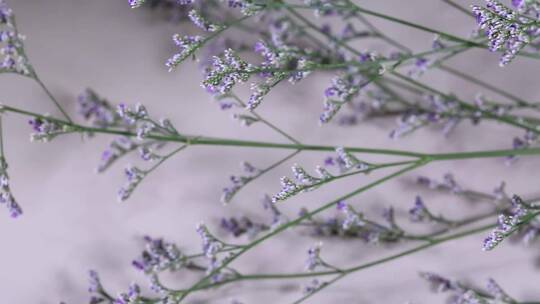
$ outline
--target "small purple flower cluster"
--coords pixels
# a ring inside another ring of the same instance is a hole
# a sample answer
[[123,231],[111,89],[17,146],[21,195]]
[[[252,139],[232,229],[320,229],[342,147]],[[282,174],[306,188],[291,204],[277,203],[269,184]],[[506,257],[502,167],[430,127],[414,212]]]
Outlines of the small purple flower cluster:
[[464,192],[464,189],[456,181],[454,176],[450,173],[443,174],[442,182],[425,176],[419,176],[417,179],[418,184],[425,186],[431,189],[438,190],[448,191],[454,194],[459,194]]
[[[317,166],[315,171],[319,177],[315,177],[307,173],[305,169],[298,164],[294,164],[291,168],[295,179],[293,180],[285,176],[280,179],[281,186],[281,190],[271,198],[273,202],[283,201],[302,192],[311,191],[317,189],[320,185],[326,181],[337,178],[322,166]],[[364,170],[368,168],[368,165],[360,161],[351,154],[347,152],[339,146],[336,150],[338,155],[336,158],[337,162],[343,165],[339,168],[344,172],[353,168],[360,170]]]
[[14,218],[19,217],[23,213],[21,208],[15,199],[11,191],[10,186],[10,182],[9,177],[7,171],[8,165],[3,156],[0,160],[0,204],[5,204],[11,217]]
[[99,173],[103,172],[111,166],[114,162],[128,153],[136,149],[139,145],[137,144],[128,137],[117,137],[109,143],[109,147],[102,152],[100,162],[96,170]]
[[456,281],[452,281],[435,273],[429,272],[421,272],[420,276],[428,282],[431,286],[432,290],[438,293],[441,292],[450,292],[451,296],[447,303],[456,304],[484,304],[507,303],[519,303],[507,294],[494,279],[488,279],[485,291],[482,291],[475,287],[471,287],[464,283]]
[[90,89],[87,89],[78,96],[77,103],[78,111],[80,115],[94,126],[103,128],[113,126],[118,126],[121,121],[120,117],[113,106],[105,99],[101,98],[97,93]]
[[369,168],[369,165],[355,157],[352,153],[348,152],[345,148],[341,147],[337,147],[336,150],[337,155],[343,165],[342,169],[344,170],[341,172],[345,172],[352,169],[365,170]]
[[54,138],[59,135],[68,133],[74,131],[71,127],[61,124],[55,120],[51,119],[46,116],[40,117],[34,117],[28,121],[29,125],[32,127],[33,133],[31,133],[30,139],[33,143],[35,141],[48,142]]
[[[334,157],[330,156],[324,159],[324,166],[328,167],[332,167],[336,166],[340,173],[344,173],[348,171],[357,166],[358,169],[367,169],[368,165],[363,162],[359,160],[352,154],[348,152],[341,147],[336,148],[337,156]],[[332,175],[322,167],[318,167],[319,170],[330,177],[332,177]]]
[[430,286],[433,291],[439,292],[443,292],[451,290],[455,290],[458,288],[458,284],[450,280],[435,273],[429,272],[421,272],[419,276],[429,282],[431,286]]
[[119,189],[117,196],[118,202],[122,202],[128,199],[132,194],[137,187],[146,176],[148,172],[131,165],[128,165],[124,171],[127,180],[126,184]]
[[279,201],[283,201],[303,191],[304,187],[295,183],[294,181],[289,178],[285,176],[280,179],[281,188],[280,191],[276,194],[272,196],[272,202],[275,203]]
[[217,93],[224,94],[229,92],[235,84],[245,82],[247,81],[254,70],[253,66],[240,58],[233,49],[228,49],[224,51],[222,58],[215,55],[212,65],[207,68],[205,79],[203,81],[202,86],[208,91],[212,93]]
[[[294,180],[285,176],[280,179],[281,187],[280,191],[276,194],[272,196],[272,202],[284,201],[302,192],[314,190],[326,181],[337,178],[322,166],[317,166],[315,170],[319,177],[315,177],[307,173],[305,169],[297,164],[294,164],[291,168],[294,176]],[[330,157],[325,160],[325,166],[331,166],[337,163],[341,173],[344,173],[355,168],[360,172],[368,172],[370,165],[362,161],[361,161],[342,147],[337,147],[336,149],[337,157],[334,158]]]
[[146,273],[147,274],[151,274],[161,272],[165,270],[169,270],[174,271],[180,269],[185,264],[185,257],[179,250],[175,244],[167,242],[160,238],[152,238],[145,235],[144,240],[146,244],[146,248],[142,253],[140,257],[132,261],[132,265],[137,269]]
[[324,265],[324,263],[321,258],[320,256],[322,245],[321,241],[314,246],[309,248],[307,252],[308,257],[307,258],[305,264],[305,269],[309,271],[313,271],[318,267]]
[[[512,141],[512,149],[517,150],[526,149],[538,143],[539,139],[538,135],[533,132],[529,131],[528,131],[522,136],[524,137],[515,137]],[[507,164],[511,164],[518,160],[519,158],[518,156],[514,155],[510,156],[509,156],[505,159],[507,160]]]
[[202,249],[205,256],[208,262],[208,266],[206,270],[206,274],[212,274],[211,279],[214,282],[219,282],[226,278],[227,274],[219,269],[223,263],[227,258],[221,260],[218,256],[226,245],[220,241],[211,234],[208,229],[205,225],[201,223],[197,226],[196,230],[202,240]]
[[432,125],[441,125],[443,135],[448,136],[463,119],[465,117],[469,117],[477,123],[478,117],[463,108],[453,96],[445,97],[437,95],[426,95],[419,105],[423,103],[423,107],[414,108],[404,112],[397,120],[398,127],[390,132],[390,138],[395,139],[403,137],[412,133],[421,128]]
[[32,75],[32,69],[24,52],[23,45],[24,36],[19,34],[15,26],[13,11],[7,5],[3,0],[0,0],[0,71],[4,71],[16,73],[27,76]]
[[97,272],[93,270],[89,270],[88,275],[89,283],[88,292],[92,294],[91,298],[90,299],[90,304],[96,304],[104,302],[106,300],[104,296],[104,290],[101,281]]
[[304,295],[309,295],[315,292],[327,284],[326,282],[322,282],[317,279],[313,279],[306,285],[305,285],[302,291]]
[[519,196],[515,195],[512,198],[512,208],[508,212],[508,214],[500,214],[498,220],[498,225],[484,240],[482,249],[485,251],[489,251],[494,249],[498,245],[505,239],[521,228],[525,221],[530,218],[533,212],[523,201]]
[[424,74],[429,68],[433,61],[429,59],[424,57],[420,57],[415,60],[413,67],[408,71],[408,73],[409,77],[418,78]]
[[244,175],[230,175],[230,181],[232,182],[232,186],[226,187],[223,189],[222,194],[220,201],[224,204],[226,204],[230,202],[236,194],[239,191],[248,183],[260,174],[261,170],[255,167],[248,162],[241,162],[241,167]]
[[499,302],[506,303],[512,303],[517,302],[507,294],[494,279],[490,278],[489,278],[487,283],[486,288],[489,294],[493,296],[494,300]]
[[140,286],[135,283],[133,283],[129,285],[128,290],[127,292],[123,292],[118,294],[114,301],[114,304],[132,304],[141,303],[143,300],[141,296],[141,291]]
[[251,0],[226,0],[227,4],[229,8],[235,8],[240,9],[241,13],[246,16],[250,16],[255,14],[260,11],[261,7],[262,9],[262,4],[258,4]]
[[223,218],[221,221],[221,228],[226,232],[236,237],[246,234],[251,239],[256,237],[261,232],[276,228],[282,224],[288,222],[288,218],[283,214],[271,200],[270,195],[264,195],[261,201],[263,208],[271,213],[271,220],[269,224],[254,221],[245,216],[238,218],[233,217],[229,218]]
[[416,196],[414,206],[410,209],[409,210],[409,217],[412,222],[421,222],[432,219],[432,215],[431,214],[424,203],[423,200],[420,196]]
[[145,2],[145,0],[128,0],[128,4],[129,4],[131,8],[137,8],[142,6]]
[[173,39],[174,43],[178,46],[179,52],[174,54],[171,58],[169,58],[165,64],[170,71],[174,70],[178,65],[188,58],[192,57],[196,51],[204,45],[204,38],[201,36],[182,36],[178,34],[174,34]]
[[359,76],[356,74],[343,74],[343,75],[334,77],[332,80],[332,85],[325,90],[324,95],[325,97],[323,105],[323,112],[320,116],[320,123],[323,124],[330,122],[339,111],[343,105],[352,102],[354,98],[358,97],[360,90],[368,84],[370,80],[366,80],[363,76]]
[[342,201],[337,203],[337,208],[345,214],[345,218],[342,222],[342,229],[346,231],[351,230],[364,226],[366,223],[364,220],[364,215],[358,212],[350,205]]
[[263,78],[263,81],[251,84],[252,93],[247,103],[248,109],[252,110],[259,106],[265,96],[269,93],[270,89],[282,81],[286,79],[293,84],[299,82],[310,74],[310,70],[313,64],[310,57],[314,57],[312,51],[308,49],[303,50],[295,46],[291,42],[291,38],[297,34],[297,28],[288,20],[278,19],[269,25],[271,39],[268,41],[259,41],[253,46],[254,51],[262,56],[263,60],[258,68],[262,71],[258,74]]
[[205,31],[210,32],[214,32],[219,30],[223,27],[222,26],[215,24],[212,23],[205,19],[197,10],[193,9],[188,14],[188,16],[193,24],[198,27]]
[[262,204],[264,209],[269,211],[272,215],[271,226],[272,229],[277,227],[288,222],[289,220],[286,215],[283,214],[272,201],[271,197],[268,195],[264,195],[262,199]]
[[[367,243],[374,244],[385,242],[386,243],[391,243],[400,239],[403,234],[403,230],[396,225],[393,216],[393,208],[386,208],[383,214],[383,218],[389,225],[380,224],[366,219],[362,213],[358,212],[350,205],[340,200],[337,204],[337,209],[339,213],[335,216],[320,219],[313,217],[306,218],[303,226],[308,227],[308,233],[318,238],[324,237],[327,238],[335,237],[346,238],[354,238],[359,239]],[[299,213],[299,216],[305,216],[309,210],[302,208]],[[276,206],[269,201],[268,201],[269,206]],[[280,213],[279,217],[284,217]]]
[[247,235],[249,239],[254,239],[260,232],[270,229],[266,225],[254,222],[250,218],[243,216],[239,218],[232,217],[230,218],[222,218],[220,224],[221,228],[226,232],[230,234],[235,237],[239,237],[243,235]]
[[173,125],[170,120],[163,118],[157,122],[150,118],[146,109],[142,104],[138,104],[133,108],[130,107],[124,104],[120,104],[117,108],[117,115],[129,126],[127,127],[135,128],[136,138],[140,141],[142,141],[152,134],[165,135],[180,135]]
[[[535,38],[540,34],[539,29],[535,21],[531,21],[529,18],[523,17],[518,14],[498,1],[494,0],[486,0],[486,7],[473,6],[472,12],[476,17],[479,28],[486,32],[490,43],[490,50],[495,52],[504,48],[504,53],[500,60],[500,66],[504,66],[511,62],[520,51]],[[513,3],[520,6],[520,3]]]

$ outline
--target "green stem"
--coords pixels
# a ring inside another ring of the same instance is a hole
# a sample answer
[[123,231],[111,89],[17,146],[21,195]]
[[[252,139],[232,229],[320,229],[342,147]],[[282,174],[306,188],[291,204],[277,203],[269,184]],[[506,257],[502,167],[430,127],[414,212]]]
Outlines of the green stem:
[[442,70],[448,72],[465,80],[469,81],[503,96],[508,98],[514,102],[519,105],[529,105],[526,101],[516,96],[490,84],[476,78],[472,76],[466,74],[460,71],[445,65],[440,64],[439,67]]
[[[270,148],[309,151],[322,151],[331,152],[335,151],[336,146],[319,145],[278,143],[258,141],[243,140],[181,135],[165,135],[149,134],[147,138],[165,142],[175,142],[188,143],[194,145],[229,146],[259,148]],[[344,147],[347,151],[355,153],[376,154],[418,158],[429,158],[436,161],[452,160],[474,158],[487,158],[502,157],[514,155],[540,155],[540,148],[532,148],[512,150],[513,149],[447,153],[434,153],[430,154],[410,151],[386,149],[381,149],[357,147]],[[118,135],[132,137],[136,137],[135,133],[131,131],[102,128],[88,127],[63,120],[55,118],[43,116],[43,115],[3,105],[2,111],[17,113],[22,115],[36,117],[53,121],[66,126],[70,127],[79,132],[84,132]]]
[[451,0],[441,0],[445,3],[461,12],[466,15],[474,18],[473,14],[468,10],[460,5]]
[[48,89],[34,71],[33,72],[33,78],[44,91],[49,98],[55,105],[62,114],[69,122],[73,122],[70,117],[63,108],[58,101],[54,96]]

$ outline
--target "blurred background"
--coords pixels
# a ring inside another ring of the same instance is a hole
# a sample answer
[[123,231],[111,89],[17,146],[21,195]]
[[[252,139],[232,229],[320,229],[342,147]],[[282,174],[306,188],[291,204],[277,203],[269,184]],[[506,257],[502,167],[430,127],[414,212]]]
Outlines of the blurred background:
[[[30,143],[26,118],[10,114],[6,116],[5,143],[13,190],[25,213],[21,218],[11,221],[6,213],[0,219],[0,292],[3,303],[85,303],[87,299],[87,270],[96,269],[112,292],[125,290],[132,280],[146,286],[146,279],[131,266],[131,260],[141,252],[143,235],[168,238],[190,254],[201,249],[194,227],[202,221],[215,228],[221,217],[245,214],[262,217],[261,198],[264,193],[273,194],[279,190],[279,177],[290,174],[289,168],[295,161],[310,169],[327,157],[327,153],[305,153],[249,185],[228,207],[219,203],[221,189],[229,183],[228,176],[240,172],[239,164],[243,159],[263,168],[285,155],[288,151],[221,147],[192,147],[174,157],[144,180],[129,200],[123,203],[116,202],[116,190],[124,183],[123,168],[128,162],[137,162],[135,155],[122,160],[102,175],[94,173],[101,153],[112,138],[103,135],[85,141],[76,135],[60,137],[49,143]],[[167,72],[164,62],[175,51],[170,38],[174,33],[193,32],[189,26],[167,21],[161,14],[145,9],[131,10],[125,0],[6,0],[16,14],[20,32],[27,36],[26,50],[40,77],[68,111],[74,114],[77,95],[88,87],[114,103],[144,103],[153,116],[170,118],[181,133],[282,142],[286,141],[263,126],[243,127],[217,106],[199,85],[201,79],[197,64],[188,62],[172,73]],[[427,285],[418,275],[418,271],[435,271],[453,278],[482,283],[492,276],[512,295],[519,299],[538,299],[539,257],[538,245],[505,244],[491,253],[480,250],[484,234],[469,237],[354,274],[311,299],[312,303],[443,303],[445,297],[431,294]],[[395,121],[371,121],[347,129],[333,125],[318,127],[318,117],[322,109],[323,91],[332,75],[316,74],[295,86],[283,85],[270,93],[259,113],[305,143],[390,148],[430,152],[481,150],[510,148],[512,137],[523,135],[520,131],[492,123],[485,123],[473,128],[466,122],[450,137],[445,139],[438,130],[423,130],[406,139],[392,140],[387,136]],[[452,172],[464,186],[489,192],[504,179],[509,192],[529,197],[538,196],[539,158],[526,158],[508,168],[502,159],[469,160],[434,164],[382,185],[350,201],[360,210],[373,214],[380,213],[383,207],[393,205],[402,219],[419,192],[434,211],[456,216],[481,211],[483,205],[467,203],[457,197],[423,190],[413,184],[419,174],[441,179],[443,173]],[[520,58],[503,69],[498,67],[498,56],[483,50],[472,50],[451,60],[452,66],[506,89],[527,100],[538,101],[540,90],[537,81],[538,62]],[[474,21],[440,1],[412,0],[387,0],[383,1],[357,1],[365,7],[465,37],[475,28]],[[289,231],[239,260],[236,265],[244,271],[299,271],[303,269],[306,249],[318,240]],[[246,303],[289,303],[300,296],[300,287],[309,280],[233,284],[216,292],[193,295],[191,303],[227,303],[234,298]],[[32,81],[12,75],[0,75],[0,102],[37,112],[58,115],[41,89]],[[324,255],[339,265],[353,265],[395,252],[404,246],[379,248],[356,241],[324,240]],[[301,206],[313,208],[382,175],[356,177],[287,201],[282,208],[293,217]],[[430,49],[433,36],[370,18],[388,34],[416,50]],[[473,85],[431,70],[422,79],[445,92],[454,92],[469,100],[481,91]],[[189,283],[181,276],[168,278],[171,286],[180,288]],[[382,43],[362,47],[389,51]],[[459,0],[466,7],[479,1]]]

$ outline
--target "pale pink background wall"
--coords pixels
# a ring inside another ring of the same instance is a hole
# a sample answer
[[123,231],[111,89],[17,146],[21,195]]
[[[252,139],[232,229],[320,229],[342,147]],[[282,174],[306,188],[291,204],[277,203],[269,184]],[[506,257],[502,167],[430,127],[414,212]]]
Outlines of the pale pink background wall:
[[[259,200],[261,193],[278,191],[278,177],[288,174],[291,162],[254,183],[238,196],[236,202],[225,208],[219,202],[220,190],[227,182],[228,175],[238,172],[238,163],[245,159],[262,166],[287,152],[236,148],[194,147],[175,157],[145,180],[130,200],[121,204],[116,202],[115,192],[124,181],[122,174],[124,160],[103,175],[93,173],[101,151],[111,138],[101,136],[83,143],[78,136],[63,137],[48,144],[29,143],[26,119],[9,114],[5,128],[8,133],[6,143],[13,188],[26,214],[16,221],[0,216],[0,303],[84,303],[86,299],[86,271],[91,268],[99,271],[107,285],[118,291],[124,290],[132,280],[145,283],[144,278],[129,265],[140,249],[139,237],[145,234],[169,237],[189,252],[199,251],[199,243],[193,227],[201,220],[213,225],[218,217],[242,213],[260,213]],[[45,82],[70,113],[74,112],[74,99],[84,88],[91,87],[114,102],[145,103],[156,116],[168,115],[180,130],[187,133],[275,141],[283,140],[261,126],[243,128],[219,109],[199,87],[199,74],[195,64],[188,63],[172,74],[167,72],[162,63],[173,51],[169,36],[188,29],[165,22],[145,10],[130,10],[124,0],[7,0],[17,15],[20,31],[27,35],[27,50],[32,61]],[[538,287],[538,247],[504,246],[489,254],[480,250],[482,234],[443,245],[425,252],[355,274],[312,299],[311,303],[403,303],[410,299],[413,303],[443,303],[443,297],[434,297],[416,274],[420,270],[436,271],[454,277],[483,283],[488,277],[494,277],[512,294],[519,298],[540,298]],[[507,148],[512,137],[520,133],[502,126],[486,124],[474,129],[459,128],[454,136],[445,141],[438,132],[423,131],[406,140],[390,141],[387,134],[392,122],[363,125],[347,130],[331,127],[318,128],[317,118],[322,106],[321,93],[329,78],[327,74],[312,77],[296,87],[284,86],[271,93],[262,109],[262,114],[304,142],[409,149],[430,152]],[[506,180],[510,191],[529,197],[537,193],[540,159],[523,160],[510,169],[500,160],[491,159],[436,164],[381,186],[351,201],[364,210],[380,211],[382,205],[392,204],[404,211],[412,204],[417,189],[409,184],[419,172],[437,177],[450,170],[461,180],[478,189],[490,191],[502,180]],[[504,69],[497,68],[497,57],[484,51],[475,50],[454,60],[456,66],[532,100],[538,100],[540,88],[537,83],[538,63],[521,59]],[[415,0],[386,0],[382,1],[360,1],[364,6],[466,36],[473,27],[473,22],[439,1]],[[289,232],[242,259],[239,268],[253,271],[302,270],[305,249],[317,240],[306,238],[296,241],[294,232]],[[299,296],[299,290],[284,289],[280,282],[227,286],[225,295],[194,296],[204,303],[227,303],[231,297],[248,303],[288,303]],[[12,76],[0,75],[0,102],[37,111],[55,113],[42,91],[31,81]],[[329,259],[347,265],[368,261],[391,251],[371,248],[359,242],[353,244],[325,241]],[[283,206],[293,214],[301,206],[316,206],[379,175],[350,180],[289,201]],[[376,22],[395,37],[418,50],[430,47],[432,36]],[[466,99],[478,92],[475,87],[433,71],[427,76],[437,88],[459,92]],[[463,215],[464,204],[455,197],[425,193],[425,198],[433,209]],[[311,167],[327,154],[307,153],[295,161]],[[184,287],[186,283],[178,278],[173,286]],[[472,1],[461,0],[464,6]]]

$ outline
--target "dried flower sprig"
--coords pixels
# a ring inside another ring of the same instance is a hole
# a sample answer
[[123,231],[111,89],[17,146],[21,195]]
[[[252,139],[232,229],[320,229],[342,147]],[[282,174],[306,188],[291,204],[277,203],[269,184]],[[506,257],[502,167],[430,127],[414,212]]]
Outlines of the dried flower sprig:
[[77,101],[78,113],[93,126],[102,128],[109,127],[128,127],[113,105],[105,99],[99,96],[96,92],[91,89],[87,89],[79,95]]
[[463,304],[493,304],[497,303],[514,304],[521,303],[506,293],[495,280],[491,278],[487,280],[485,290],[482,290],[461,282],[451,280],[432,272],[421,272],[420,276],[430,284],[432,290],[438,293],[447,292],[445,293],[450,293],[450,303]]
[[[168,159],[183,150],[187,148],[190,144],[184,144],[174,150],[166,155],[157,157],[158,161],[154,165],[147,169],[141,169],[135,166],[129,165],[125,168],[125,174],[127,179],[127,183],[118,190],[117,199],[121,202],[127,200],[131,196],[134,191],[143,180],[146,176],[156,169]],[[146,160],[152,160],[151,158]],[[143,153],[143,157],[145,156]]]
[[12,193],[10,186],[10,180],[7,169],[8,169],[8,165],[7,161],[5,157],[4,144],[4,137],[2,125],[2,119],[0,116],[0,203],[5,205],[9,213],[12,218],[16,218],[23,214],[22,209],[16,200]]
[[10,186],[10,182],[9,177],[7,173],[7,163],[3,155],[0,160],[0,204],[5,204],[11,217],[14,218],[19,217],[23,213],[21,208],[15,199],[11,191]]
[[500,60],[500,66],[504,66],[511,62],[515,57],[517,53],[521,51],[525,46],[538,36],[538,29],[537,20],[517,13],[500,2],[495,0],[486,0],[487,4],[485,8],[477,6],[473,6],[472,10],[477,19],[480,29],[485,30],[490,42],[490,51],[498,51],[504,47],[505,51]]
[[[493,229],[489,236],[485,238],[482,249],[486,251],[492,250],[504,240],[520,229],[524,228],[526,224],[538,216],[540,212],[534,210],[528,205],[518,196],[514,195],[512,198],[512,208],[506,212],[508,213],[499,215],[497,228]],[[533,232],[537,230],[534,228]]]
[[7,72],[20,74],[26,76],[31,75],[31,68],[28,62],[28,59],[23,50],[23,42],[25,38],[23,35],[19,34],[15,25],[15,20],[13,12],[4,1],[0,1],[0,63],[1,61],[0,69],[0,73],[4,73]]
[[230,175],[230,181],[232,182],[232,186],[224,188],[221,198],[221,202],[225,204],[229,203],[237,192],[248,183],[255,178],[261,173],[261,170],[255,167],[248,162],[242,162],[241,167],[244,175]]

